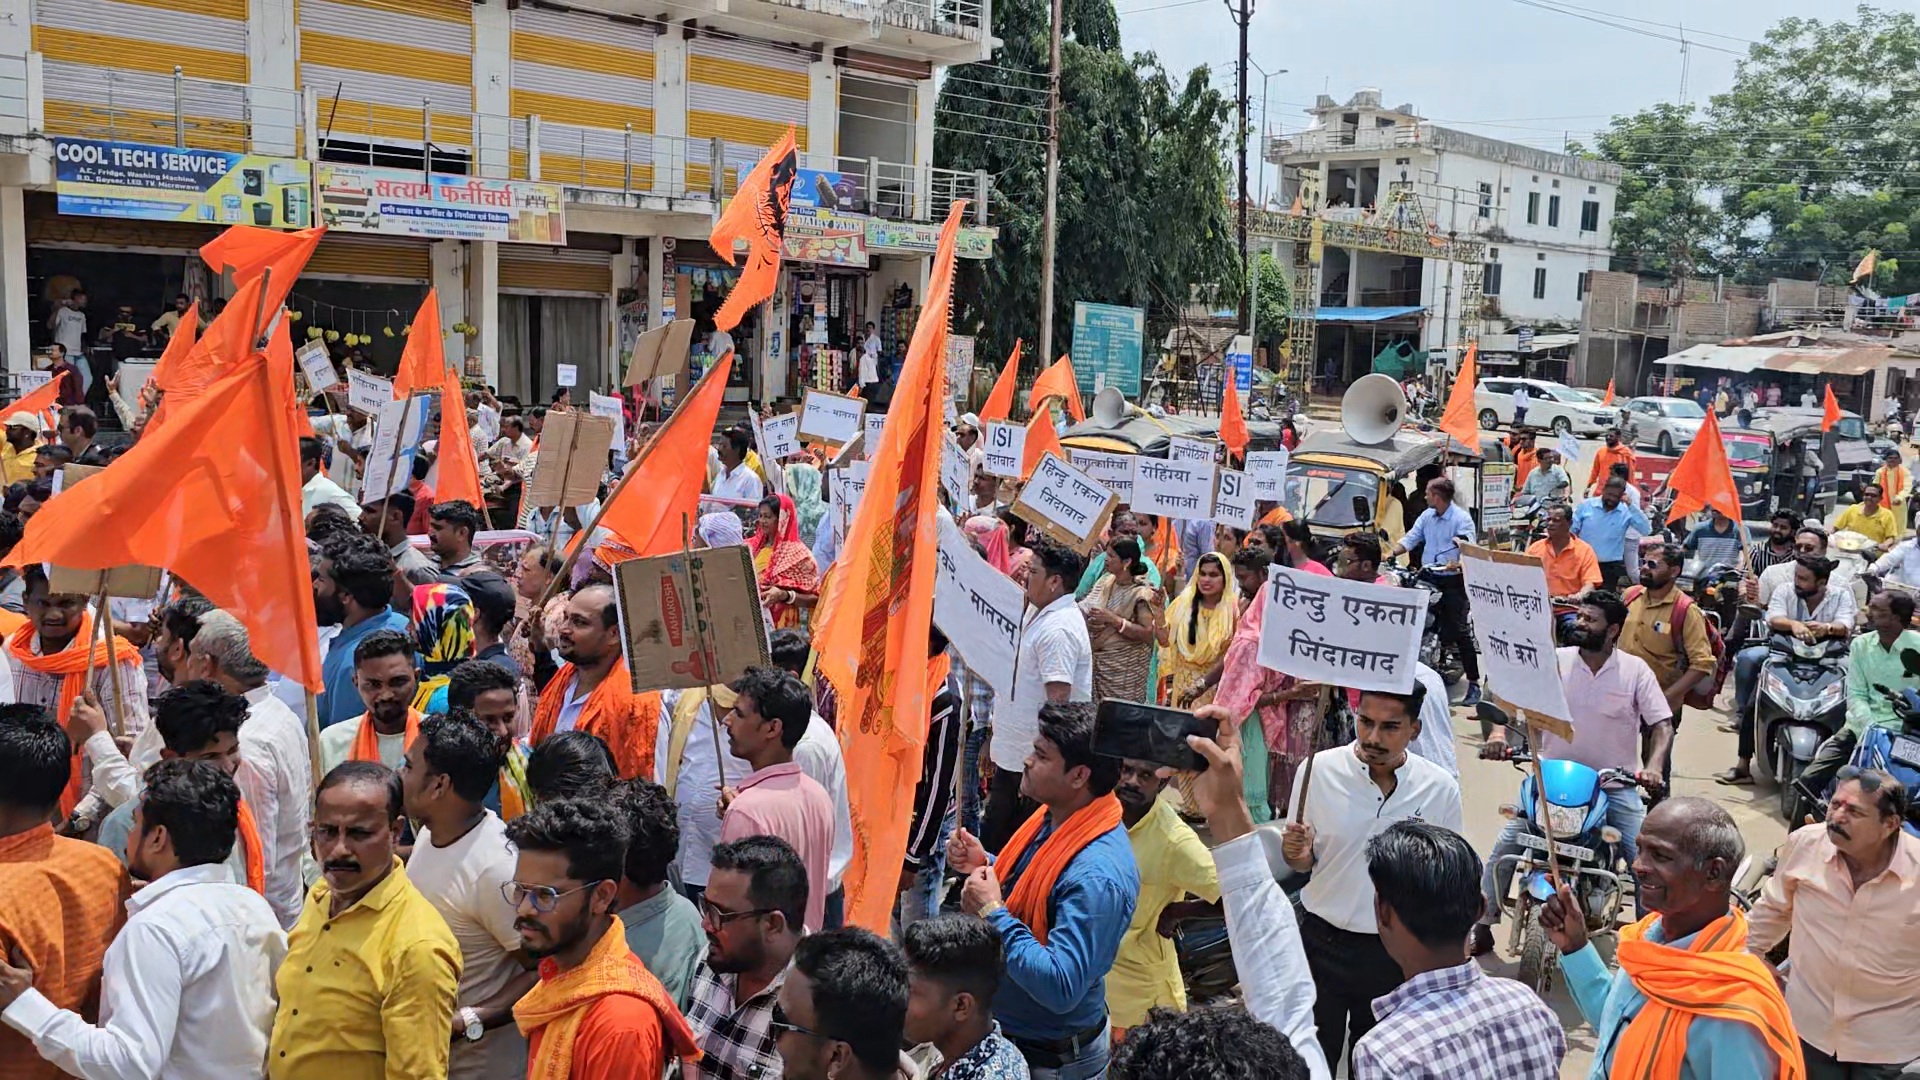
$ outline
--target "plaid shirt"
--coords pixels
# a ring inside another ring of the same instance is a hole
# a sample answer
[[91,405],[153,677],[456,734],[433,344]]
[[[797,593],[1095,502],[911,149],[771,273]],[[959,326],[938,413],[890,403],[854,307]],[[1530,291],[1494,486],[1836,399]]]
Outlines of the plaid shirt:
[[1352,1048],[1353,1080],[1434,1080],[1463,1076],[1499,1077],[1503,1080],[1557,1080],[1566,1050],[1565,1032],[1556,1016],[1532,991],[1512,980],[1486,976],[1475,961],[1458,966],[1422,973],[1372,1003],[1379,1023]]
[[734,1002],[738,975],[717,975],[703,962],[694,975],[686,1017],[705,1056],[696,1064],[682,1064],[682,1076],[687,1080],[779,1080],[784,1071],[771,1026],[772,1010],[786,973],[785,969],[759,993],[742,1004]]

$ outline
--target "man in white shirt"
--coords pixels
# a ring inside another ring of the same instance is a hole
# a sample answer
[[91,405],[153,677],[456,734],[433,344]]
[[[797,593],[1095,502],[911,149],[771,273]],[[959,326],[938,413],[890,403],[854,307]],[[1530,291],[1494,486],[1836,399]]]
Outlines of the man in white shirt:
[[[1419,683],[1411,694],[1362,691],[1355,719],[1355,741],[1314,754],[1310,784],[1294,785],[1283,843],[1284,858],[1295,873],[1313,873],[1299,897],[1304,914],[1301,931],[1316,993],[1314,1009],[1318,1038],[1327,1061],[1336,1068],[1349,1041],[1356,1042],[1376,1024],[1371,1004],[1403,983],[1405,974],[1380,941],[1374,913],[1374,892],[1364,853],[1366,840],[1395,821],[1416,818],[1458,832],[1464,827],[1459,785],[1443,768],[1407,750],[1419,733],[1426,690]],[[1300,805],[1303,787],[1308,790],[1305,806]]]
[[100,987],[99,1025],[54,1006],[32,986],[33,971],[10,966],[17,952],[0,961],[0,1018],[32,1041],[43,1057],[73,1075],[87,1077],[229,1078],[261,1075],[275,1010],[274,977],[287,952],[287,940],[265,899],[231,880],[223,864],[238,841],[239,789],[224,771],[210,762],[173,759],[158,763],[148,774],[128,852],[131,873],[151,883],[125,901],[129,920],[105,952]]
[[862,397],[868,396],[872,387],[880,381],[879,366],[881,343],[875,324],[870,321],[865,324],[865,332],[860,351],[857,384]]
[[994,765],[980,839],[988,851],[997,851],[1038,806],[1019,793],[1027,756],[1039,731],[1039,711],[1048,702],[1092,701],[1092,650],[1084,619],[1075,602],[1074,590],[1085,570],[1085,561],[1079,554],[1043,538],[1032,545],[1033,561],[1025,592],[1027,601],[1036,612],[1025,623],[1016,657],[1013,695],[996,707],[989,752]]
[[654,774],[673,797],[680,830],[680,844],[676,862],[683,891],[696,901],[710,879],[712,847],[719,842],[722,820],[717,806],[721,786],[734,786],[753,771],[751,764],[727,751],[724,727],[716,722],[715,708],[722,717],[733,707],[737,694],[724,684],[701,689],[667,690],[662,695],[663,721],[657,730]]
[[248,715],[239,733],[239,751],[244,768],[237,777],[246,783],[245,797],[254,815],[263,849],[266,897],[282,927],[289,929],[297,921],[305,896],[302,861],[307,848],[312,784],[311,763],[304,723],[267,686],[268,667],[251,654],[248,632],[231,613],[216,609],[201,615],[180,673],[182,680],[208,679],[247,701]]
[[516,909],[502,901],[502,886],[513,881],[517,859],[500,818],[482,805],[506,760],[503,748],[484,723],[466,709],[428,718],[408,750],[400,772],[405,810],[419,828],[407,869],[408,878],[443,917],[460,945],[462,960],[456,1010],[453,1014],[449,1080],[516,1080],[526,1074],[528,1043],[513,1021],[512,1007],[535,981],[534,961],[525,953],[515,927]]
[[[844,871],[853,854],[853,840],[843,752],[837,734],[816,709],[811,713],[808,726],[792,753],[794,761],[827,792],[834,808],[834,831],[830,857],[824,929],[835,929],[844,924],[844,896],[841,889]],[[781,629],[770,636],[770,653],[773,664],[801,679],[810,651],[810,640],[806,632]]]
[[360,513],[360,502],[321,471],[322,463],[327,451],[318,438],[302,436],[299,441],[302,481],[302,517],[304,521],[319,505],[336,504],[346,511],[351,519],[357,520]]
[[1516,429],[1524,425],[1530,398],[1527,387],[1523,384],[1518,384],[1513,391],[1511,397],[1514,416],[1513,425]]
[[76,288],[56,306],[47,321],[54,343],[59,344],[80,375],[82,394],[90,389],[92,378],[91,368],[87,357],[85,341],[88,322],[85,314],[86,296],[84,290]]
[[358,491],[361,465],[372,448],[374,426],[366,415],[356,410],[349,409],[342,413],[316,417],[311,420],[316,434],[329,449],[328,477],[351,494]]
[[715,497],[757,504],[763,496],[764,488],[759,476],[744,463],[751,446],[751,434],[742,429],[733,427],[727,431],[717,450],[721,466],[720,474],[713,484],[712,493]]
[[1899,541],[1885,554],[1875,561],[1871,569],[1874,574],[1913,588],[1920,588],[1920,530],[1916,534]]

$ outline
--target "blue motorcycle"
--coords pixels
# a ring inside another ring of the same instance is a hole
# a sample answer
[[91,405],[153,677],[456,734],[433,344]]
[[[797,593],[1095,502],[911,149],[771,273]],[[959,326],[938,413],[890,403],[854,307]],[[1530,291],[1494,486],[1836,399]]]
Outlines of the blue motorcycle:
[[[1883,770],[1905,785],[1910,793],[1920,789],[1920,691],[1905,688],[1897,693],[1884,687],[1875,686],[1877,690],[1889,698],[1903,727],[1898,731],[1871,724],[1857,743],[1848,764],[1854,768]],[[1809,800],[1816,820],[1824,820],[1833,785],[1828,785],[1827,790],[1816,793],[1800,791]],[[1920,837],[1920,811],[1911,812],[1902,826],[1911,834]]]

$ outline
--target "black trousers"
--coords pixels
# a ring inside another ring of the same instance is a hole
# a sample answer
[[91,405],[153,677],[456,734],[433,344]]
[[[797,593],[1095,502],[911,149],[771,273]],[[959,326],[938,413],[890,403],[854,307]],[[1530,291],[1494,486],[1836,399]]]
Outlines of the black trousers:
[[1620,590],[1622,582],[1629,578],[1627,566],[1624,561],[1599,561],[1599,567],[1602,577],[1601,588],[1608,590]]
[[1438,631],[1443,642],[1452,644],[1460,657],[1468,682],[1478,684],[1480,673],[1475,646],[1468,619],[1469,605],[1463,574],[1433,574],[1426,577],[1439,588]]
[[1388,955],[1378,935],[1357,933],[1338,928],[1296,904],[1302,941],[1316,990],[1314,1013],[1318,1039],[1331,1070],[1337,1074],[1345,1047],[1357,1042],[1378,1023],[1371,1008],[1374,999],[1386,995],[1405,981],[1401,967]]
[[1888,1064],[1866,1064],[1841,1062],[1803,1040],[1802,1047],[1808,1080],[1897,1080],[1906,1066],[1900,1063]]
[[[1847,764],[1857,747],[1858,736],[1844,728],[1821,743],[1797,782],[1815,800],[1821,799],[1839,771]],[[1797,828],[1799,823],[1790,823],[1790,828]]]
[[1021,795],[1019,787],[1024,774],[996,767],[990,781],[986,804],[982,819],[980,841],[986,850],[997,854],[1021,823],[1028,819],[1039,806],[1036,802]]

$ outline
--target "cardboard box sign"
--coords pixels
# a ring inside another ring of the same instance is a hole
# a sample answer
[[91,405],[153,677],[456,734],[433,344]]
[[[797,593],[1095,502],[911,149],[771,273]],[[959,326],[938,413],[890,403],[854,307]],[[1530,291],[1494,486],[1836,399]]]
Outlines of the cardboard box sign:
[[[108,596],[135,599],[151,599],[158,594],[164,573],[161,568],[137,565],[118,567],[105,570],[84,570],[48,565],[49,588],[51,593],[98,596],[104,584]],[[90,466],[69,463],[61,467],[57,476],[56,494],[71,488],[88,478],[103,471],[106,466]]]
[[634,692],[689,688],[729,683],[743,675],[748,667],[770,664],[770,650],[750,551],[744,544],[629,560],[614,567],[621,633]]
[[674,375],[686,369],[695,325],[695,320],[685,319],[670,322],[647,331],[636,340],[623,384],[630,387],[642,385],[656,377]]
[[533,475],[526,488],[527,505],[540,508],[581,506],[594,500],[609,463],[608,455],[614,439],[614,425],[608,418],[575,410],[548,413]]

